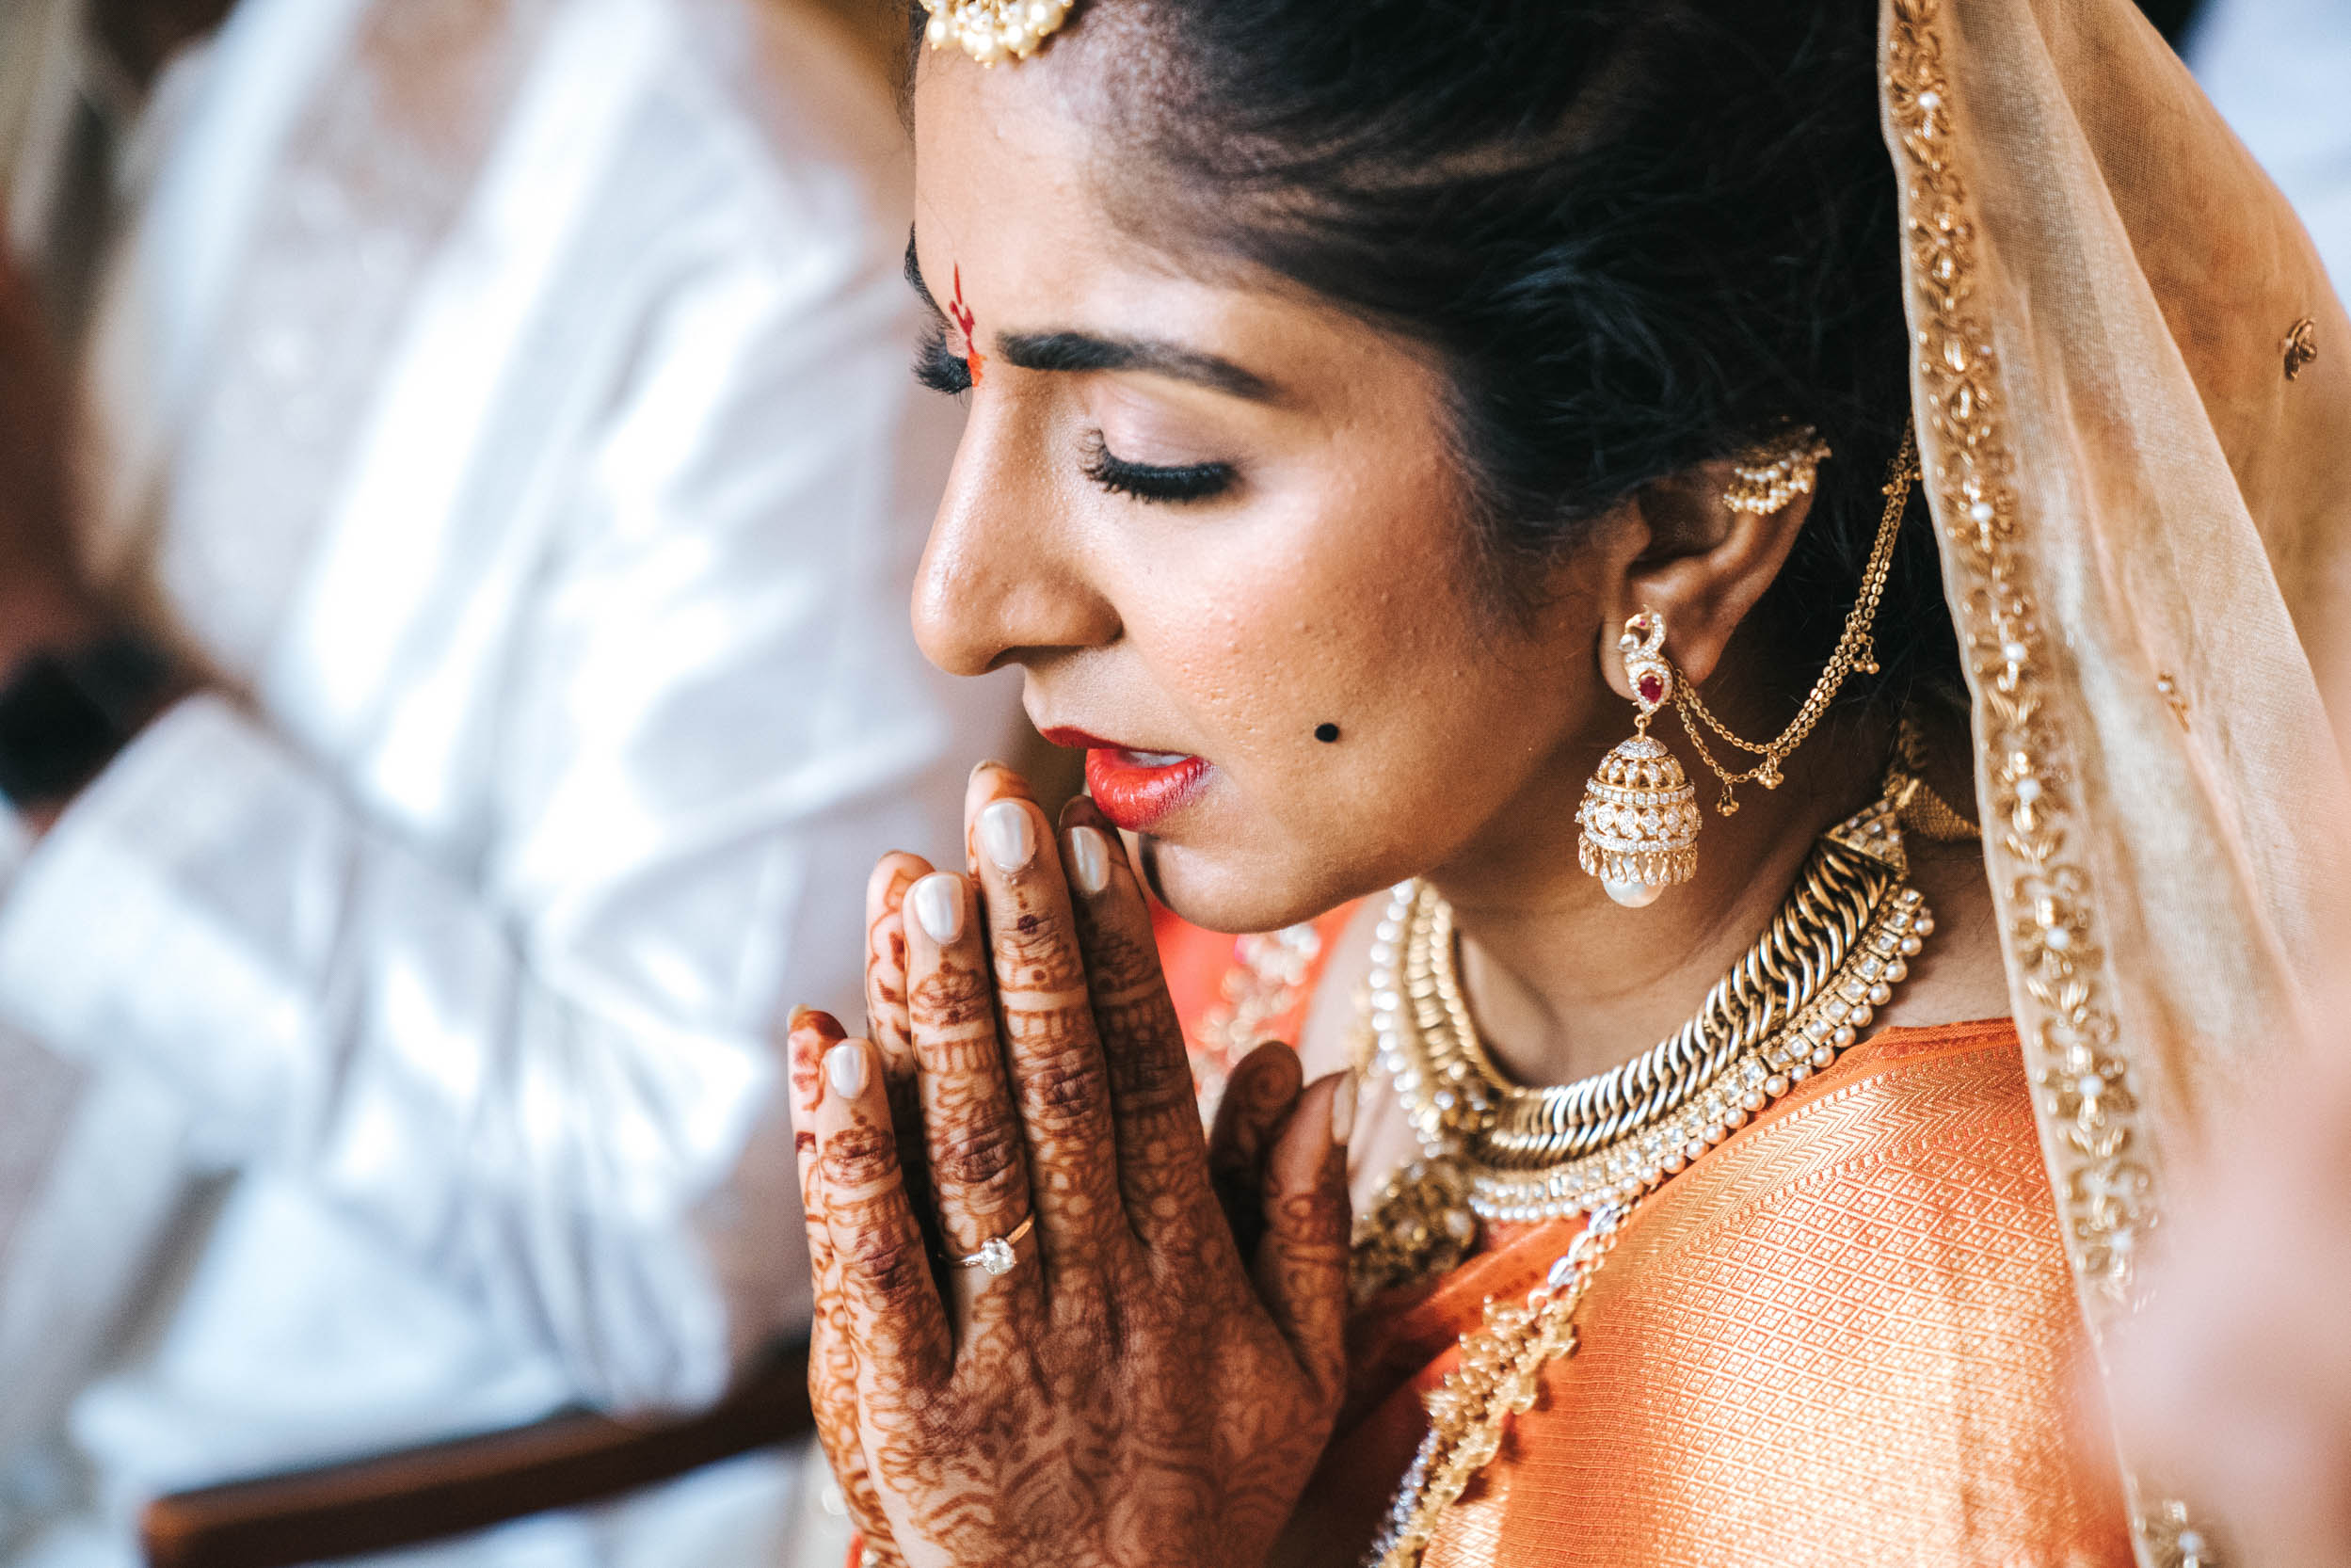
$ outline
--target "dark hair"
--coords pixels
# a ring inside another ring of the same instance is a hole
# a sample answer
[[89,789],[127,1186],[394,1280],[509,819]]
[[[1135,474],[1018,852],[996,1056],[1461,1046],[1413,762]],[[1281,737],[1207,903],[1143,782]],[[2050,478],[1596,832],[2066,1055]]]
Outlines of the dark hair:
[[[1449,376],[1463,484],[1495,561],[1556,552],[1591,518],[1646,485],[1805,424],[1831,445],[1814,509],[1768,604],[1795,651],[1825,658],[1854,596],[1883,503],[1880,487],[1910,409],[1894,172],[1879,129],[1873,0],[1088,0],[1058,45],[1089,55],[1084,113],[1119,151],[1139,150],[1169,178],[1135,180],[1131,158],[1104,184],[1123,223],[1264,269],[1433,350]],[[1915,502],[1879,624],[1879,676],[1847,690],[1899,700],[1923,688],[1956,694],[1960,671],[1923,502]]]

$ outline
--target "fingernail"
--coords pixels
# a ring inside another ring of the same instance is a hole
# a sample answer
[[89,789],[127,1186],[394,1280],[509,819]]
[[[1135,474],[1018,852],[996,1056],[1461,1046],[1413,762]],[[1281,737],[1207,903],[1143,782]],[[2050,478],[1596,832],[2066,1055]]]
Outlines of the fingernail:
[[1073,876],[1081,892],[1089,896],[1099,894],[1107,886],[1111,874],[1107,846],[1101,832],[1089,826],[1080,825],[1071,828],[1065,835],[1066,853]]
[[1001,800],[990,805],[981,812],[979,826],[984,848],[1000,870],[1009,872],[1024,870],[1032,863],[1035,853],[1034,832],[1028,810],[1016,800]]
[[863,1094],[868,1081],[869,1068],[863,1047],[856,1042],[845,1042],[832,1048],[825,1057],[825,1068],[828,1080],[835,1093],[846,1098],[854,1098]]
[[1343,1077],[1335,1093],[1331,1109],[1331,1134],[1334,1144],[1345,1146],[1351,1139],[1357,1108],[1358,1081],[1356,1074],[1351,1071]]
[[943,947],[956,941],[963,933],[965,905],[960,878],[951,873],[936,873],[925,877],[916,884],[911,896],[918,920],[934,942]]

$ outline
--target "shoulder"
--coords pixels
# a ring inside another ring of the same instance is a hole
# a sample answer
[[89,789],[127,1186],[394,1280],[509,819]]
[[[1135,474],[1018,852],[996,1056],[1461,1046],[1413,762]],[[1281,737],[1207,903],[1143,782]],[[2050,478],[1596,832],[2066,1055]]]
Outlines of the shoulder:
[[[2012,1033],[1977,1025],[1973,1048],[1864,1055],[1854,1076],[1746,1130],[1660,1192],[1635,1219],[1585,1300],[1583,1393],[1615,1443],[1672,1464],[1683,1481],[1701,1490],[1763,1472],[1792,1451],[1840,1483],[1817,1495],[1822,1526],[1853,1533],[1854,1560],[1980,1561],[2042,1560],[2129,1561],[2121,1501],[2109,1454],[2078,1428],[2075,1393],[2089,1349],[2034,1128],[2029,1083]],[[1893,1513],[1863,1501],[1887,1495],[1906,1499]]]

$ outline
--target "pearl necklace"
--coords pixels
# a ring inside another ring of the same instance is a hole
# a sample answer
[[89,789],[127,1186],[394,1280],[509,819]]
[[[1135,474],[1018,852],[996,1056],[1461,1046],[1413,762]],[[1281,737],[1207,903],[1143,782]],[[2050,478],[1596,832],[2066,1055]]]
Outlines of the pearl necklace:
[[1428,1398],[1431,1427],[1401,1483],[1366,1568],[1415,1568],[1447,1512],[1498,1450],[1511,1416],[1533,1405],[1544,1367],[1576,1349],[1575,1309],[1634,1209],[1655,1190],[1719,1144],[1765,1106],[1833,1062],[1890,999],[1934,924],[1921,893],[1909,886],[1895,789],[1888,795],[1822,837],[1772,931],[1780,932],[1809,888],[1858,869],[1841,863],[1847,856],[1874,863],[1881,874],[1857,878],[1868,904],[1847,948],[1825,937],[1801,978],[1825,974],[1822,984],[1792,985],[1780,1027],[1772,1027],[1770,996],[1748,1002],[1766,1009],[1766,1022],[1747,1033],[1756,1040],[1667,1109],[1650,1111],[1603,1147],[1543,1171],[1511,1173],[1480,1162],[1472,1152],[1479,1129],[1492,1128],[1497,1100],[1528,1093],[1504,1081],[1479,1048],[1452,968],[1450,912],[1433,890],[1410,881],[1394,888],[1373,943],[1367,1014],[1380,1056],[1422,1138],[1423,1158],[1395,1175],[1356,1234],[1356,1295],[1457,1263],[1475,1240],[1479,1220],[1533,1221],[1583,1213],[1587,1224],[1523,1301],[1487,1301],[1480,1328],[1461,1336],[1459,1365]]
[[[1773,924],[1680,1032],[1634,1062],[1575,1085],[1529,1091],[1506,1081],[1479,1043],[1454,969],[1451,910],[1434,890],[1415,880],[1393,888],[1370,952],[1367,1015],[1379,1065],[1389,1075],[1421,1144],[1421,1158],[1396,1173],[1356,1231],[1357,1296],[1452,1266],[1474,1245],[1479,1221],[1531,1222],[1594,1212],[1605,1204],[1627,1205],[1662,1184],[1852,1045],[1902,981],[1934,923],[1921,893],[1907,885],[1907,859],[1894,799],[1885,797],[1822,836]],[[1527,1148],[1572,1151],[1530,1169]]]

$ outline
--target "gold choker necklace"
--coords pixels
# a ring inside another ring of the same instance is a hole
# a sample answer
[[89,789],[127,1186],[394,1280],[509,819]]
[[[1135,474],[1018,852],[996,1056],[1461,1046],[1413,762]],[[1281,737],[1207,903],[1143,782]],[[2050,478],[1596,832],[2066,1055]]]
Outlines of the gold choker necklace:
[[1447,1511],[1497,1450],[1511,1416],[1534,1402],[1543,1368],[1575,1347],[1575,1309],[1632,1208],[1855,1041],[1903,980],[1934,922],[1921,894],[1910,885],[1900,820],[1920,791],[1898,768],[1889,774],[1886,795],[1819,839],[1778,916],[1683,1030],[1633,1062],[1572,1086],[1529,1090],[1508,1082],[1480,1043],[1458,984],[1450,906],[1418,881],[1399,885],[1375,933],[1366,1005],[1380,1065],[1389,1074],[1422,1144],[1422,1158],[1395,1174],[1356,1230],[1353,1272],[1357,1299],[1456,1265],[1475,1242],[1479,1220],[1531,1221],[1584,1214],[1588,1224],[1524,1301],[1488,1302],[1481,1328],[1462,1336],[1460,1365],[1428,1399],[1431,1425],[1367,1560],[1368,1568],[1415,1568]]
[[1421,1158],[1396,1173],[1355,1231],[1355,1288],[1359,1297],[1452,1267],[1475,1243],[1479,1221],[1533,1221],[1593,1212],[1602,1203],[1628,1203],[1670,1178],[1853,1043],[1900,983],[1934,923],[1921,895],[1910,886],[1901,827],[1891,793],[1821,837],[1772,923],[1678,1032],[1631,1062],[1572,1085],[1528,1090],[1507,1081],[1479,1041],[1456,973],[1451,909],[1432,888],[1415,881],[1395,888],[1371,948],[1367,1016],[1379,1067],[1389,1075],[1421,1144]]

